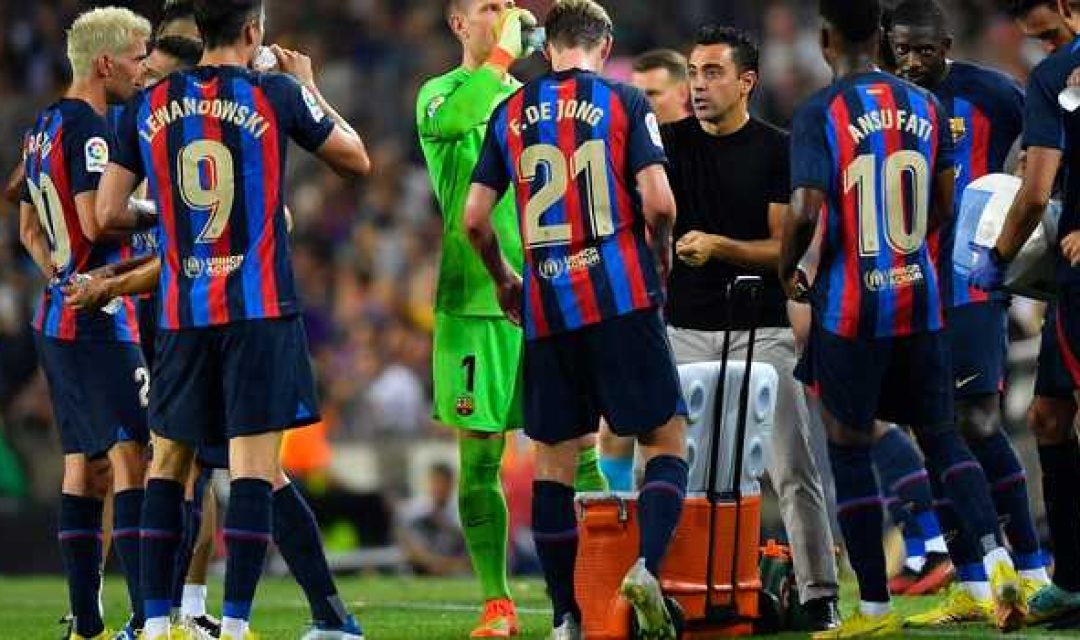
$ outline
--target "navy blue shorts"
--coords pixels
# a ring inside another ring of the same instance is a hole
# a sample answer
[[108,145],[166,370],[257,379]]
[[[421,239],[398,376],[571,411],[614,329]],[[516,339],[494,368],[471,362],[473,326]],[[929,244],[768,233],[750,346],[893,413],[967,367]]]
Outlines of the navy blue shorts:
[[1072,384],[1072,389],[1080,389],[1080,286],[1064,286],[1059,289],[1054,320],[1057,343],[1062,366]]
[[195,458],[201,468],[206,469],[229,469],[229,446],[227,443],[200,446],[196,451]]
[[140,336],[140,345],[148,367],[153,373],[155,342],[158,324],[158,296],[156,294],[149,296],[136,298],[136,305]]
[[134,343],[62,341],[35,333],[37,351],[48,382],[55,418],[60,430],[64,454],[82,453],[90,457],[98,457],[120,442],[130,441],[147,444],[148,436],[146,407],[149,393],[149,375],[139,347]]
[[283,430],[311,424],[319,420],[318,403],[303,323],[299,315],[285,318],[239,322],[223,326],[175,331],[159,330],[156,340],[156,363],[150,401],[150,418],[154,431],[167,438],[196,446],[221,444],[232,438]]
[[1071,376],[1065,365],[1062,355],[1057,332],[1057,303],[1050,303],[1047,307],[1041,334],[1040,352],[1038,356],[1034,395],[1049,398],[1073,398],[1074,384]]
[[596,431],[602,415],[615,433],[621,436],[644,435],[664,425],[675,415],[687,415],[687,410],[665,327],[656,308],[618,317],[571,332],[526,342],[524,375],[525,389],[525,433],[534,440],[552,446]]
[[963,398],[998,394],[1004,391],[1005,385],[1008,344],[1008,328],[1007,305],[1002,300],[964,305],[949,310],[947,325],[948,337],[952,351],[953,373],[956,398]]
[[844,426],[869,433],[877,419],[919,427],[936,427],[953,423],[953,380],[949,346],[945,332],[921,333],[899,338],[863,339],[847,340],[822,329],[815,319],[812,325],[808,344],[795,371],[795,376],[819,395],[824,407]]

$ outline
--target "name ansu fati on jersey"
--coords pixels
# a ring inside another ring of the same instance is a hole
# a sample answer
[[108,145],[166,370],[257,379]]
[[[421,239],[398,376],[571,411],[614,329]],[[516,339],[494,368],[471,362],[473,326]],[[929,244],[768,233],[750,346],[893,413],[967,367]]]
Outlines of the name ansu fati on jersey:
[[865,113],[857,118],[856,122],[848,125],[848,131],[855,143],[859,143],[874,133],[889,130],[895,130],[912,134],[926,141],[930,141],[933,134],[933,125],[930,120],[919,115],[905,110],[881,109]]
[[24,151],[24,160],[31,155],[36,154],[42,158],[46,158],[51,154],[52,146],[52,139],[47,131],[40,131],[27,139]]
[[164,106],[152,111],[144,122],[144,128],[139,132],[142,138],[149,143],[165,127],[178,120],[190,117],[211,117],[234,125],[248,132],[257,139],[262,137],[271,126],[266,118],[248,106],[228,100],[217,99],[209,100],[184,97],[182,100],[174,100]]
[[557,122],[568,119],[575,119],[594,127],[598,125],[604,118],[606,114],[604,110],[588,101],[581,101],[574,99],[566,100],[560,99],[555,102],[546,102],[525,107],[523,116],[526,124],[522,124],[518,119],[514,119],[509,122],[509,126],[515,136],[520,136],[522,129],[540,122],[553,120]]

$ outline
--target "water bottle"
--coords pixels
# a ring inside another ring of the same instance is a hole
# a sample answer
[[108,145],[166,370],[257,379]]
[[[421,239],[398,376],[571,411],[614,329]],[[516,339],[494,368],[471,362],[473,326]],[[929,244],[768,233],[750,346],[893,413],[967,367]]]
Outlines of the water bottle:
[[[123,297],[115,297],[102,307],[101,311],[109,315],[114,315],[120,311],[123,303]],[[80,273],[76,273],[70,278],[74,283],[79,284],[90,281],[93,277],[88,274]]]
[[522,36],[526,51],[532,53],[542,50],[546,42],[546,31],[544,27],[540,26],[534,26],[532,27],[524,26],[522,30]]
[[266,73],[276,70],[278,63],[277,58],[268,46],[260,45],[256,52],[252,62],[252,67],[256,72]]

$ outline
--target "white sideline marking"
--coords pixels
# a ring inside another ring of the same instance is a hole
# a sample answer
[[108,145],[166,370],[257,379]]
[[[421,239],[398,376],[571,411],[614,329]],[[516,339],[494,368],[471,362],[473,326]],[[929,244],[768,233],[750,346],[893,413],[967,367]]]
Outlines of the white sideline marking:
[[[475,604],[426,602],[388,601],[369,602],[362,600],[357,600],[350,603],[358,607],[369,609],[385,608],[424,611],[459,612],[479,612],[481,607]],[[516,610],[520,613],[532,615],[550,615],[551,611],[549,608],[542,608],[517,606]],[[306,607],[306,602],[302,603]]]

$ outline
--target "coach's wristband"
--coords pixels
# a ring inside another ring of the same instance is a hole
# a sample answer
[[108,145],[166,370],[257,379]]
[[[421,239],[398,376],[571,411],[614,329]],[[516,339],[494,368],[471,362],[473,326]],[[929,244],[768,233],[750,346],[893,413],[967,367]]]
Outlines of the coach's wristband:
[[486,63],[500,69],[504,72],[508,72],[510,68],[515,60],[514,56],[501,47],[495,47],[488,59]]
[[1012,260],[1005,259],[998,250],[996,246],[990,249],[990,259],[992,263],[996,266],[1005,266],[1009,264]]

